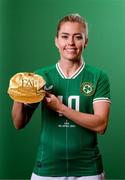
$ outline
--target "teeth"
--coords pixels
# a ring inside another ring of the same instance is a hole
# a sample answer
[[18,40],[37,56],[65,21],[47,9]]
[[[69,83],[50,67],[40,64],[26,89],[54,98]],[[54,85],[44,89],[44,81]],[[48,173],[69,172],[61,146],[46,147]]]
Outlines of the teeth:
[[68,52],[74,52],[76,50],[74,49],[67,49]]

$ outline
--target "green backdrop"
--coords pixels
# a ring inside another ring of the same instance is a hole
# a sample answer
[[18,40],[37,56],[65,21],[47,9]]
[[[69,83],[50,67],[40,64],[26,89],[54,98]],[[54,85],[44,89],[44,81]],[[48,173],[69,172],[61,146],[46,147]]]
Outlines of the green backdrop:
[[124,73],[125,65],[125,0],[46,0],[0,0],[0,179],[29,179],[31,174],[34,163],[39,140],[40,126],[40,110],[37,109],[30,122],[25,129],[17,130],[13,127],[11,113],[12,101],[7,94],[8,83],[11,76],[18,72],[25,71],[32,71],[43,66],[55,63],[59,58],[57,50],[54,44],[54,37],[58,20],[63,16],[70,13],[79,13],[87,19],[89,26],[89,44],[85,51],[84,58],[86,62],[103,69],[106,71],[110,78],[111,84],[111,93],[112,101],[109,125],[105,135],[99,135],[99,143],[103,156],[104,165],[107,176],[107,179],[125,179],[125,112],[124,107],[125,93],[125,77]]

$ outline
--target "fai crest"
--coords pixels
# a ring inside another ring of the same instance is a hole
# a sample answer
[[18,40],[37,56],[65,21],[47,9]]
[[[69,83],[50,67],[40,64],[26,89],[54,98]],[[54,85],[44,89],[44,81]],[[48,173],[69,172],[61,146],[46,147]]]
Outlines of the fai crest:
[[83,84],[82,82],[80,89],[81,93],[85,95],[86,96],[90,96],[94,94],[95,90],[95,88],[93,84],[89,82],[84,82]]

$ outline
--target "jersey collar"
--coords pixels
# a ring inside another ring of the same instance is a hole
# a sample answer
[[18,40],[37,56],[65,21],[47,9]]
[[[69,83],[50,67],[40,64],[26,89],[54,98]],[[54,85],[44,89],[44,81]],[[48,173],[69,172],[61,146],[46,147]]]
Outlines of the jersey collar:
[[85,67],[85,63],[83,60],[82,63],[78,69],[76,70],[72,76],[68,77],[65,75],[59,64],[59,61],[56,65],[56,68],[58,72],[63,79],[75,79],[80,73],[84,68]]

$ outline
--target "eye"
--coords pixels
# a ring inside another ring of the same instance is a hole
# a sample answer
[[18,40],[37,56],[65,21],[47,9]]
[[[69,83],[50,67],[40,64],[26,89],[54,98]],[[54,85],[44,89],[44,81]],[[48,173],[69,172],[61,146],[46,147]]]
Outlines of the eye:
[[62,35],[61,38],[64,39],[68,39],[68,36],[66,35]]
[[76,39],[80,40],[84,38],[81,36],[76,36]]

